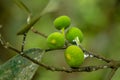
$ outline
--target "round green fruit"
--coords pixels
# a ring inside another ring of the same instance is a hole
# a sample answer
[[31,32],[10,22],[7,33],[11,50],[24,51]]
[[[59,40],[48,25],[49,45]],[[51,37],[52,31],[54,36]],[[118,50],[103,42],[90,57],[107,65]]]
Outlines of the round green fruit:
[[83,38],[83,34],[81,30],[79,28],[75,27],[71,27],[66,33],[66,39],[71,43],[76,43],[74,41],[76,37],[78,37],[80,42],[82,42]]
[[56,29],[61,30],[62,28],[66,29],[68,26],[69,28],[69,26],[71,23],[71,21],[69,17],[67,16],[61,16],[59,17],[54,20],[54,24],[56,28]]
[[65,39],[63,35],[62,34],[58,32],[53,32],[55,33],[50,34],[47,39],[47,43],[49,48],[54,49],[63,47],[65,43]]
[[84,59],[84,54],[82,50],[80,50],[82,49],[77,46],[73,45],[72,45],[70,46],[66,49],[65,53],[64,53],[67,64],[72,68],[77,68],[83,63]]

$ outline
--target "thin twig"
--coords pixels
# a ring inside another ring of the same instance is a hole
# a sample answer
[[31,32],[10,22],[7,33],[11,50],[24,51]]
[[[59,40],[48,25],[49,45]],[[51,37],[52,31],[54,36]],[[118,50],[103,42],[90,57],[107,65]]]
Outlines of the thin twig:
[[8,49],[10,49],[18,53],[21,53],[21,51],[20,51],[15,48],[11,46],[8,46]]
[[18,53],[22,52],[20,51],[15,48],[11,46],[10,45],[7,41],[6,43],[5,41],[2,37],[0,33],[0,42],[3,47],[6,48],[10,49]]
[[116,72],[118,68],[114,68],[114,70],[113,68],[109,74],[108,79],[108,80],[112,80],[112,78],[115,74],[115,72]]
[[44,34],[36,30],[32,27],[31,29],[33,33],[37,34],[45,38],[47,38],[47,35]]
[[111,60],[104,57],[97,54],[93,54],[93,53],[86,50],[83,50],[83,52],[89,54],[94,56],[92,57],[95,57],[108,63],[111,61]]
[[27,33],[25,33],[23,37],[22,45],[21,49],[21,53],[23,53],[24,49],[25,41],[26,41]]
[[104,61],[108,63],[111,62],[111,59],[106,58],[100,55],[92,53],[93,52],[88,51],[80,45],[80,47],[83,51],[84,53],[89,55],[89,56],[93,55],[92,56]]

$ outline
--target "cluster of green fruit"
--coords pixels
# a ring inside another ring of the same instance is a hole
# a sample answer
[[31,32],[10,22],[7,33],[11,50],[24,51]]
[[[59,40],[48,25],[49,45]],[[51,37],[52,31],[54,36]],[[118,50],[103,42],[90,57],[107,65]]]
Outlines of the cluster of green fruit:
[[[61,30],[61,32],[55,32],[49,35],[47,39],[47,43],[49,48],[54,49],[60,48],[64,47],[66,41],[67,41],[73,45],[68,46],[67,49],[66,48],[64,55],[65,53],[65,57],[66,61],[71,68],[77,68],[83,63],[84,59],[84,54],[81,48],[74,43],[77,43],[75,39],[77,38],[78,40],[78,42],[82,42],[83,38],[83,35],[80,29],[76,27],[71,27],[68,29],[67,28],[69,27],[71,23],[71,21],[69,17],[67,16],[61,16],[57,18],[54,20],[54,25],[56,29]],[[65,30],[66,28],[67,30],[66,29],[66,33]]]

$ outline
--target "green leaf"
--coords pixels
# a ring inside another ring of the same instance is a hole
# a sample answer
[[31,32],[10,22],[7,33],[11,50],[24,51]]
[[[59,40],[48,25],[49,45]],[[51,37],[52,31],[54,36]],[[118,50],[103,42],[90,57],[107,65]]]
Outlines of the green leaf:
[[[31,61],[19,55],[17,55],[15,56],[9,60],[4,64],[0,66],[0,80],[31,80],[32,78],[39,66]],[[34,59],[38,61],[41,61],[41,59],[44,53],[44,50],[34,48],[32,49],[27,50],[23,53]]]

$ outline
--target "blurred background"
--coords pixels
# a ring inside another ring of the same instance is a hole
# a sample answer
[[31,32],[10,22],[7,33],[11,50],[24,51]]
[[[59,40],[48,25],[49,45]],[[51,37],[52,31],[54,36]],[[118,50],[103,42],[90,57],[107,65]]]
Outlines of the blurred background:
[[[50,12],[41,17],[41,18],[34,26],[35,29],[47,35],[48,35],[53,32],[57,31],[54,27],[53,22],[55,18],[61,15],[67,15],[71,18],[72,22],[71,26],[74,26],[79,28],[83,31],[84,35],[84,39],[82,43],[83,46],[90,51],[95,52],[93,53],[99,54],[111,59],[120,60],[120,8],[120,1],[118,0],[21,0],[30,10],[31,11],[33,16],[38,15],[39,15],[44,8],[46,12]],[[0,28],[1,26],[0,32],[5,39],[7,41],[13,45],[16,48],[20,50],[22,42],[22,36],[17,36],[16,34],[26,22],[27,16],[26,12],[22,9],[21,9],[15,4],[13,0],[0,0]],[[86,73],[88,72],[77,73],[73,73],[55,72],[49,71],[41,67],[39,67],[39,68],[32,80],[107,80],[107,76],[110,71],[110,69],[99,70],[94,72]],[[43,59],[43,62],[50,65],[59,67],[66,66],[68,67],[65,62],[64,57],[63,55],[64,51],[55,51],[45,54],[45,55]],[[44,49],[48,48],[46,43],[46,39],[29,31],[26,42],[25,49],[35,48],[39,48]],[[1,65],[11,58],[16,55],[16,53],[10,50],[6,49],[4,49],[0,44],[0,65]],[[101,61],[93,58],[88,58],[90,59],[86,59],[83,65],[92,65],[105,64]],[[119,80],[120,78],[119,73],[120,75],[120,70],[118,70],[114,76],[112,80]]]

